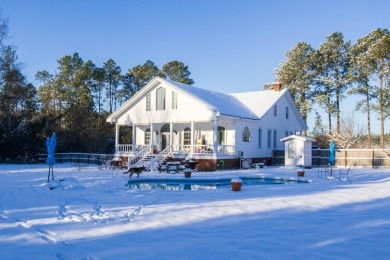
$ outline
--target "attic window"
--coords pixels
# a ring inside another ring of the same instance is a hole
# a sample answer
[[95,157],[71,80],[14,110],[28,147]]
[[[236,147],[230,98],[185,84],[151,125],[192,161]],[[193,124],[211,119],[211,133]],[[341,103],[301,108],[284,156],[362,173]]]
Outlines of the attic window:
[[245,127],[243,133],[243,141],[246,142],[250,142],[250,132],[248,127]]
[[176,109],[178,108],[177,101],[177,93],[178,92],[172,91],[172,109]]
[[273,111],[273,116],[276,117],[277,115],[277,105],[275,105]]
[[164,88],[161,87],[156,90],[156,110],[165,110],[166,94],[165,96],[166,91],[165,88]]
[[150,93],[146,95],[146,111],[151,111],[151,95]]
[[286,107],[286,119],[289,119],[289,107]]

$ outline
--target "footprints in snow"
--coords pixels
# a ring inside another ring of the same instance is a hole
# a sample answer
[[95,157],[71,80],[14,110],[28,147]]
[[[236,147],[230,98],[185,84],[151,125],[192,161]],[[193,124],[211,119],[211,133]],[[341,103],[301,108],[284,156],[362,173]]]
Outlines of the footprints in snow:
[[88,223],[89,224],[104,223],[112,221],[126,222],[130,222],[134,221],[135,217],[141,214],[145,205],[137,206],[130,212],[125,213],[124,215],[120,216],[122,213],[117,214],[113,213],[107,213],[101,205],[95,205],[92,212],[88,212],[82,213],[70,209],[69,205],[60,205],[57,211],[58,216],[56,217],[60,220],[76,222]]

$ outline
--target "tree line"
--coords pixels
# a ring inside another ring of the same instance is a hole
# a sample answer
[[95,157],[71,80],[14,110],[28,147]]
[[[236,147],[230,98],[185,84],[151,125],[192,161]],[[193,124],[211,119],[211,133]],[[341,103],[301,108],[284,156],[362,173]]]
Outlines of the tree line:
[[[361,97],[355,106],[356,110],[365,113],[367,117],[367,135],[360,138],[367,138],[367,149],[373,146],[371,126],[372,113],[376,113],[380,122],[380,147],[385,149],[385,134],[384,123],[390,114],[390,32],[386,29],[377,28],[361,38],[354,44],[349,41],[345,41],[342,32],[335,32],[326,37],[325,41],[316,50],[306,42],[299,42],[290,50],[286,52],[286,58],[275,70],[276,77],[285,87],[289,89],[305,121],[314,104],[317,104],[325,110],[327,115],[327,132],[321,134],[327,134],[332,138],[345,140],[347,135],[351,135],[350,128],[351,124],[343,123],[340,106],[342,100],[348,95],[357,95]],[[314,129],[314,133],[318,133],[319,128],[323,128],[321,117],[317,111]],[[336,119],[335,126],[331,120]]]
[[[170,61],[159,69],[151,60],[123,71],[113,59],[106,60],[100,68],[90,60],[84,61],[77,52],[59,58],[57,70],[52,73],[46,70],[38,71],[35,76],[37,85],[28,82],[22,71],[22,64],[18,60],[15,47],[8,43],[8,20],[0,15],[0,162],[15,161],[26,162],[36,160],[37,154],[46,152],[45,141],[54,131],[58,138],[56,152],[114,153],[114,126],[106,123],[106,118],[122,104],[133,96],[153,78],[158,76],[191,85],[194,81],[188,68],[182,61]],[[328,114],[328,134],[347,143],[357,143],[356,134],[344,134],[353,131],[354,122],[350,121],[348,125],[342,123],[340,104],[346,95],[358,95],[362,97],[355,108],[367,114],[367,123],[369,148],[373,142],[378,141],[376,136],[371,135],[370,124],[372,112],[378,114],[381,125],[380,145],[384,147],[385,139],[390,137],[384,133],[384,122],[390,114],[390,35],[387,29],[376,29],[353,44],[349,41],[345,41],[342,33],[336,32],[328,36],[317,50],[304,42],[299,42],[286,53],[286,58],[275,71],[277,78],[291,93],[305,121],[317,102]],[[317,112],[314,133],[323,127],[322,120]],[[336,117],[336,125],[331,121]],[[125,143],[129,140],[120,140]]]

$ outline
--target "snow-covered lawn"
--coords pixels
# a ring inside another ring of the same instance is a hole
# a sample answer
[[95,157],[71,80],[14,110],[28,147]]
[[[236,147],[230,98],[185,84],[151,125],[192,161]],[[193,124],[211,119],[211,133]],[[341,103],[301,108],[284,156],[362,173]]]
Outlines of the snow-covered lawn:
[[[306,170],[305,178],[313,181],[309,184],[244,186],[240,192],[233,192],[229,188],[197,191],[134,190],[125,186],[129,177],[119,171],[99,170],[96,166],[54,165],[55,182],[46,183],[48,166],[43,165],[0,165],[0,259],[196,259],[390,259],[390,169],[352,168],[349,181],[330,180],[317,178],[317,169]],[[262,173],[266,176],[296,177],[296,169],[286,169],[282,167],[270,167],[258,170],[224,171],[217,173],[195,173],[192,178],[221,176],[235,177]],[[139,177],[144,179],[162,175],[143,172]],[[181,173],[170,177],[184,178]]]

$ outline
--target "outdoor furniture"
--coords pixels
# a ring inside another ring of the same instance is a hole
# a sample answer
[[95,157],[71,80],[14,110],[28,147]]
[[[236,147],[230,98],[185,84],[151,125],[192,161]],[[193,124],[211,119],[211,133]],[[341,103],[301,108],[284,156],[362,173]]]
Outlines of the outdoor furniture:
[[114,166],[112,161],[110,160],[104,160],[102,164],[101,165],[101,169],[114,169]]
[[332,169],[331,165],[327,164],[329,165],[323,166],[319,166],[318,168],[317,177],[323,178],[322,177],[323,174],[325,178],[328,176],[332,176]]
[[163,164],[159,166],[159,172],[161,173],[163,170],[164,172],[167,171],[167,165]]
[[185,165],[180,164],[177,168],[177,169],[179,172],[183,172],[186,168],[185,169]]
[[131,178],[133,174],[137,174],[137,178],[139,178],[139,176],[143,171],[146,168],[143,166],[134,166],[130,167],[127,171],[123,172],[125,174],[129,173],[129,177]]
[[174,173],[178,173],[178,169],[176,165],[170,165],[168,168],[167,172],[169,173],[173,172]]
[[351,168],[351,165],[347,170],[347,171],[340,169],[338,179],[341,180],[341,176],[345,176],[345,177],[348,182],[348,175]]

